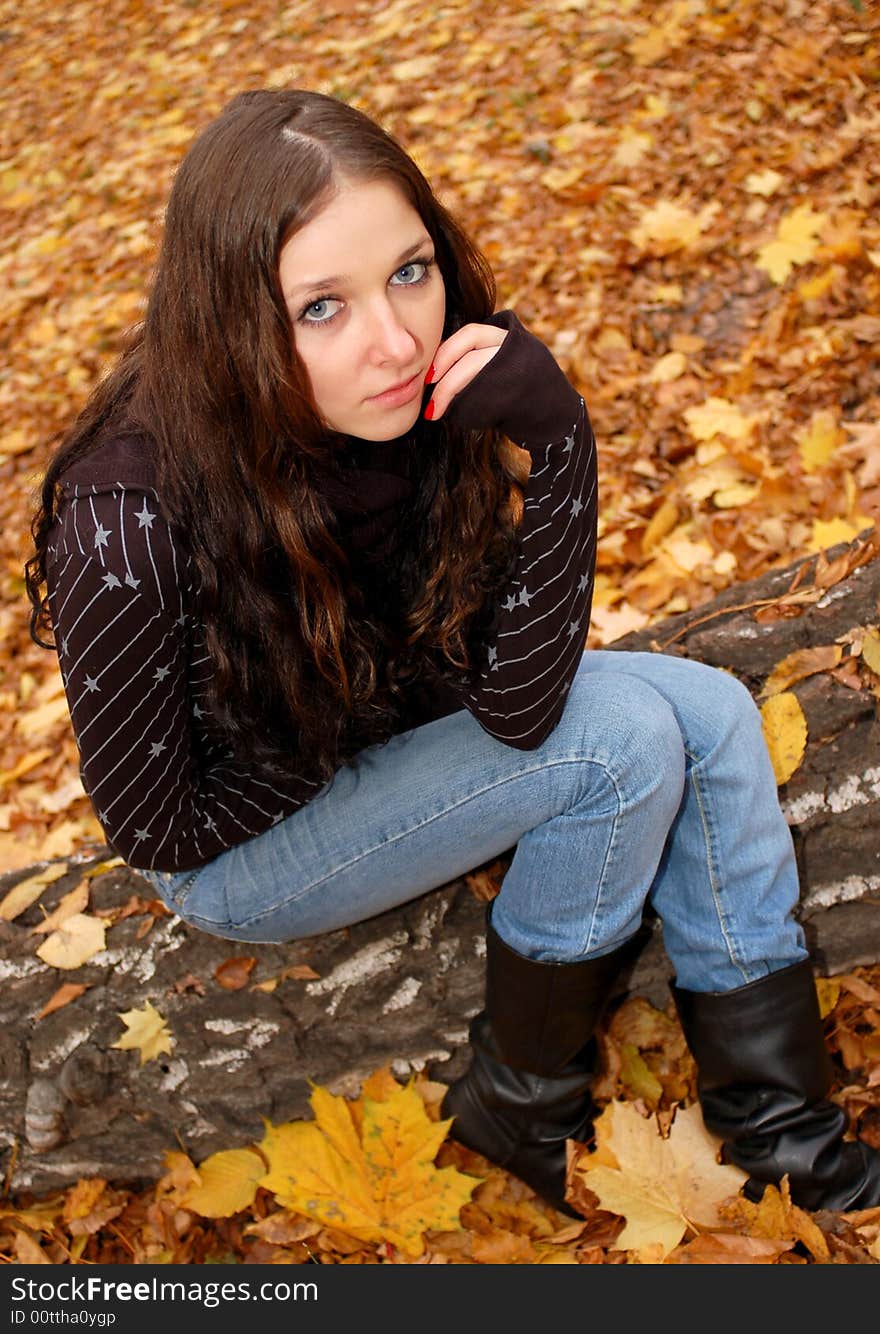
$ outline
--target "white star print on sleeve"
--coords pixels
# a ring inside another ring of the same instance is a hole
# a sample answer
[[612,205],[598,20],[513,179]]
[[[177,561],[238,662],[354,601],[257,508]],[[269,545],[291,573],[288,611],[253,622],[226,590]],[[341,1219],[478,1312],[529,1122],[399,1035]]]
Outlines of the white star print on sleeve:
[[597,529],[597,466],[595,442],[585,405],[545,347],[508,310],[490,320],[507,331],[499,352],[454,401],[459,422],[472,427],[493,424],[527,448],[533,461],[524,492],[524,512],[518,531],[519,557],[508,588],[502,592],[483,671],[461,700],[488,733],[517,749],[533,749],[543,741],[559,720],[585,645],[592,595]]
[[177,870],[194,866],[270,826],[313,794],[316,784],[297,779],[296,791],[224,757],[211,760],[209,743],[195,730],[208,726],[207,711],[195,700],[207,661],[203,645],[189,643],[180,574],[188,565],[156,503],[149,505],[143,490],[115,484],[112,490],[74,488],[67,504],[61,507],[56,549],[49,561],[49,596],[70,715],[79,751],[83,783],[111,846],[135,868]]

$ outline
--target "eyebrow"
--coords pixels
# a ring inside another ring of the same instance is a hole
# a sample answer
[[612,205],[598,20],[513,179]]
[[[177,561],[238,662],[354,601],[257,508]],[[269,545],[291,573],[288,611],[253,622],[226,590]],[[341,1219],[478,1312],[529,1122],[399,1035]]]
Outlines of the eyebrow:
[[[312,281],[308,281],[294,286],[285,293],[286,297],[290,298],[329,288],[351,280],[349,274],[339,274]],[[431,243],[431,238],[427,235],[399,255],[394,267],[395,271]]]

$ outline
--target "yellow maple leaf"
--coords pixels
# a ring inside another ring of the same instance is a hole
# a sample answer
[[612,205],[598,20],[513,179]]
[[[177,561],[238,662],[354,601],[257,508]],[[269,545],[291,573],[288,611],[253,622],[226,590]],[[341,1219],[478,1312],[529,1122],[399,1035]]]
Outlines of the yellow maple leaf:
[[762,728],[778,785],[785,784],[802,762],[808,732],[806,719],[796,695],[790,691],[784,691],[769,698],[761,707]]
[[842,543],[848,543],[854,541],[871,520],[861,523],[862,516],[857,516],[855,522],[847,519],[837,518],[826,520],[814,519],[812,526],[812,537],[808,548],[813,551],[822,551]]
[[671,200],[661,200],[657,204],[644,210],[639,223],[630,233],[631,240],[642,250],[650,250],[664,254],[690,246],[697,240],[705,223],[703,215],[696,214],[690,209]]
[[756,416],[747,416],[730,400],[717,396],[711,396],[702,403],[686,410],[684,417],[691,435],[698,440],[705,441],[722,434],[736,441],[750,436],[759,420]]
[[614,1245],[644,1259],[661,1260],[676,1247],[688,1230],[716,1229],[720,1221],[720,1207],[737,1195],[747,1175],[738,1168],[717,1163],[718,1141],[706,1131],[698,1105],[677,1109],[667,1139],[661,1137],[655,1119],[642,1117],[629,1102],[610,1102],[596,1122],[597,1152],[579,1151],[572,1170],[599,1199],[601,1208],[626,1218],[626,1225]]
[[252,1205],[261,1179],[265,1174],[265,1163],[259,1154],[252,1149],[243,1148],[218,1152],[203,1161],[197,1168],[197,1180],[177,1196],[177,1203],[182,1207],[208,1218],[226,1218]]
[[782,218],[778,224],[776,236],[772,241],[759,248],[756,264],[768,274],[774,283],[780,284],[785,281],[794,266],[809,261],[815,254],[819,245],[818,234],[827,219],[827,215],[813,212],[811,204],[807,201]]
[[140,1063],[157,1058],[160,1054],[171,1052],[174,1041],[161,1014],[147,1001],[142,1009],[118,1013],[119,1017],[129,1030],[110,1046],[120,1049],[136,1049],[140,1051]]
[[838,426],[833,414],[827,410],[822,410],[812,414],[809,426],[797,434],[802,465],[806,472],[812,472],[824,465],[833,457],[838,446],[845,442],[845,434]]
[[108,922],[81,912],[73,912],[34,952],[50,966],[63,969],[73,969],[79,967],[105,948],[105,938]]
[[271,1166],[259,1183],[274,1192],[282,1205],[367,1242],[388,1241],[412,1258],[424,1254],[424,1230],[450,1231],[460,1228],[459,1213],[480,1181],[449,1167],[437,1169],[433,1161],[452,1124],[451,1119],[432,1122],[411,1082],[378,1101],[364,1096],[360,1104],[359,1127],[346,1100],[316,1086],[310,1098],[316,1121],[273,1125],[266,1121],[266,1133],[259,1146]]

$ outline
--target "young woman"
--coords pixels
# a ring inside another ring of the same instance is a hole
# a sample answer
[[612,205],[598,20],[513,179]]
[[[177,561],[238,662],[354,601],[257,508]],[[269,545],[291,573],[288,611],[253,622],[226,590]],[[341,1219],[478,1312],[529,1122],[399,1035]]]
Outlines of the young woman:
[[880,1155],[845,1136],[846,1115],[827,1098],[830,1076],[811,967],[796,918],[797,871],[756,709],[746,689],[726,673],[671,656],[585,650],[596,544],[596,451],[585,406],[546,348],[508,311],[495,312],[491,270],[397,142],[363,114],[327,96],[294,90],[238,95],[190,147],[174,181],[146,321],[48,464],[27,572],[34,639],[58,650],[86,787],[109,842],[188,923],[231,940],[284,941],[329,931],[389,909],[516,847],[487,928],[486,1002],[471,1026],[472,1064],[444,1101],[455,1135],[564,1208],[565,1141],[589,1139],[595,1025],[647,902],[659,913],[676,975],[674,997],[698,1066],[704,1119],[759,1190],[788,1174],[794,1199],[807,1208],[859,1208],[880,1203]]

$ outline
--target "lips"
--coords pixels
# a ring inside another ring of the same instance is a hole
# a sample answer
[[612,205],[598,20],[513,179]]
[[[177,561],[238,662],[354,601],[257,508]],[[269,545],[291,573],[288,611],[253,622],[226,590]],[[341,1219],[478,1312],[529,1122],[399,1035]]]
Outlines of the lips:
[[409,379],[399,383],[380,393],[371,397],[367,400],[380,408],[396,409],[412,403],[416,399],[420,397],[424,386],[422,373],[419,372]]
[[374,398],[382,398],[388,395],[395,394],[414,387],[415,383],[421,377],[418,371],[414,376],[390,386],[378,394],[370,396]]

